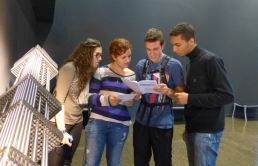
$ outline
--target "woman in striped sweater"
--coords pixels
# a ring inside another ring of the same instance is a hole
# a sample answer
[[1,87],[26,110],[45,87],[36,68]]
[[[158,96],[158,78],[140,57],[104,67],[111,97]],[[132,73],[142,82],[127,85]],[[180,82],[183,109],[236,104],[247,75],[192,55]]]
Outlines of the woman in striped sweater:
[[[90,84],[90,91],[91,95],[88,99],[88,102],[93,105],[90,118],[85,128],[86,136],[86,140],[83,164],[85,166],[95,166],[100,165],[101,157],[106,145],[106,154],[107,164],[110,166],[117,166],[121,165],[121,156],[123,148],[129,132],[129,126],[131,123],[131,118],[127,108],[127,106],[132,106],[135,100],[130,100],[123,102],[115,96],[122,94],[129,94],[134,92],[124,84],[121,78],[131,80],[131,81],[135,80],[135,74],[132,70],[128,69],[131,59],[131,52],[132,46],[127,39],[119,38],[112,41],[109,47],[109,51],[111,62],[110,64],[102,66],[97,70]],[[135,99],[140,99],[141,94],[137,93]]]

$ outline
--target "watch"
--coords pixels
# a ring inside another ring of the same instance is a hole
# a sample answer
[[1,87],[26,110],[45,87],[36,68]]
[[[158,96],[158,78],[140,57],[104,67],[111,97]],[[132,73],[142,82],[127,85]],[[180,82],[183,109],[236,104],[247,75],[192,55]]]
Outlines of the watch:
[[59,130],[63,133],[62,134],[66,133],[66,129],[62,130]]

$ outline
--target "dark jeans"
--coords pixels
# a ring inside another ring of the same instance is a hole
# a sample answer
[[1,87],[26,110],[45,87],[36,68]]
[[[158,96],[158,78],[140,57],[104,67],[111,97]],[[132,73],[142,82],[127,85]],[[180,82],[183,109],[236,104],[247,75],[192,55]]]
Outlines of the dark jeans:
[[153,151],[155,166],[171,166],[172,164],[172,144],[173,132],[173,128],[169,129],[162,129],[151,127],[146,126],[141,124],[137,122],[135,122],[133,126],[133,136],[134,158],[134,166],[149,166],[149,162],[151,158]]
[[73,125],[70,125],[66,124],[65,127],[66,127],[66,131],[73,136],[73,140],[72,145],[70,148],[68,145],[64,145],[60,147],[57,147],[50,152],[49,151],[48,159],[49,157],[48,164],[50,166],[67,166],[71,165],[73,156],[78,146],[80,140],[82,129],[83,122],[78,123]]

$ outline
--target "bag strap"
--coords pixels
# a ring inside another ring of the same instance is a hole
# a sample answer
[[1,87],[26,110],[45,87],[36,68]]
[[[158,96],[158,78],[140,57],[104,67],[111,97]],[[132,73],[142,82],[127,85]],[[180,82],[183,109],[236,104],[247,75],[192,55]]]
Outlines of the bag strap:
[[[56,98],[56,84],[57,80],[56,80],[53,87],[50,91],[50,93],[52,93]],[[65,102],[69,92],[70,88],[72,84],[72,81],[71,83],[65,97],[64,102]],[[72,80],[73,81],[75,77],[75,72]]]
[[159,73],[160,71],[160,78],[161,82],[167,84],[167,80],[165,76],[165,67],[170,59],[171,57],[170,56],[166,56],[166,57],[162,62],[160,66]]
[[[76,100],[76,98],[75,93],[74,95],[73,84],[77,81],[74,81],[75,76],[75,72],[74,71],[74,76],[70,85],[70,87],[67,93],[66,97],[67,97],[69,91],[71,88],[72,94],[72,95],[74,102],[76,102],[79,106],[78,96]],[[77,79],[78,79],[78,78],[77,77]],[[66,98],[65,98],[65,99],[66,99]]]
[[147,57],[145,61],[144,67],[142,73],[142,80],[146,80],[146,78],[147,74],[150,61],[151,60]]
[[[161,82],[167,84],[167,81],[165,75],[165,67],[168,62],[172,57],[171,57],[167,55],[163,60],[160,65],[159,69],[160,77]],[[147,57],[145,61],[142,73],[142,80],[146,80],[146,78],[147,74],[150,61],[151,60]]]
[[[168,62],[172,57],[167,55],[163,60],[160,65],[159,68],[160,82],[166,84],[168,84],[168,82],[165,75],[165,68]],[[142,73],[142,80],[146,80],[146,78],[147,74],[150,61],[149,57],[146,58],[146,59]],[[170,103],[170,105],[173,106],[173,102],[171,98]]]

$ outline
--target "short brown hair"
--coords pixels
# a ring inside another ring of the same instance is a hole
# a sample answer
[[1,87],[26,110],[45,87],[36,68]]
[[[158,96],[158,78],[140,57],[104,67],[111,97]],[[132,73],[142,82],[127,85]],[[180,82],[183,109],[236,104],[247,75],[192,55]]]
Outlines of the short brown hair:
[[150,28],[152,29],[149,29],[146,33],[144,40],[144,42],[153,42],[160,41],[160,45],[162,46],[164,42],[163,33],[159,30],[155,28]]
[[113,58],[112,55],[116,57],[121,55],[125,53],[128,49],[132,49],[132,46],[128,40],[123,38],[116,38],[118,39],[114,39],[110,44],[109,49],[109,53],[111,61],[112,63],[114,60]]
[[195,39],[195,31],[193,27],[193,26],[188,23],[184,22],[178,24],[172,28],[169,34],[170,38],[172,36],[176,36],[181,35],[183,40],[189,41],[191,38]]

